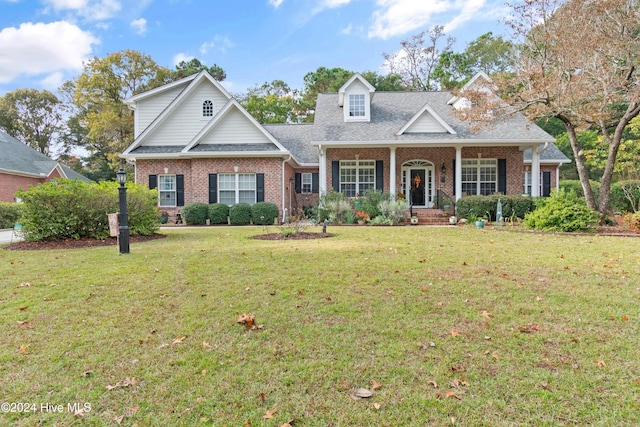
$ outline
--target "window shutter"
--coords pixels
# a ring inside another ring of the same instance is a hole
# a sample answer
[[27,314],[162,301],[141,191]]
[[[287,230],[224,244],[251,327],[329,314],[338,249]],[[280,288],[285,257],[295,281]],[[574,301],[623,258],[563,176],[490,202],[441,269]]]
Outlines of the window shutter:
[[506,159],[498,159],[498,189],[497,191],[503,193],[501,194],[506,194],[507,184],[507,170]]
[[184,206],[184,175],[180,174],[176,176],[176,194],[177,206]]
[[157,175],[150,175],[148,176],[149,180],[149,187],[150,189],[154,189],[157,188]]
[[334,191],[339,192],[340,190],[340,166],[339,161],[332,161],[332,186],[334,190]]
[[209,174],[209,204],[217,203],[217,174]]
[[319,173],[312,173],[312,193],[316,194],[319,193]]
[[256,175],[256,201],[259,202],[263,202],[265,197],[264,190],[264,175],[263,173],[259,173],[257,174]]
[[456,195],[456,161],[457,160],[453,159],[452,164],[453,175],[452,184],[452,193],[455,197]]
[[543,172],[542,187],[542,197],[546,197],[550,196],[551,186],[551,173],[547,171],[548,172]]
[[300,173],[296,173],[295,176],[295,192],[297,193],[301,193],[302,189],[301,190],[302,180],[302,174]]
[[375,181],[375,186],[376,190],[383,191],[384,189],[384,167],[383,163],[385,163],[381,160],[376,160],[376,167],[375,174],[376,172]]

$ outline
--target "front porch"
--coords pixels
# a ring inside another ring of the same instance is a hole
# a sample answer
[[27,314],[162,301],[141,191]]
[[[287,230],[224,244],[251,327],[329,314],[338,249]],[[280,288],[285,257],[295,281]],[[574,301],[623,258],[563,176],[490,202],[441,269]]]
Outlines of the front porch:
[[415,207],[411,209],[411,215],[418,218],[418,225],[450,225],[450,221],[449,218],[454,215],[455,215],[454,208],[447,209],[427,208]]

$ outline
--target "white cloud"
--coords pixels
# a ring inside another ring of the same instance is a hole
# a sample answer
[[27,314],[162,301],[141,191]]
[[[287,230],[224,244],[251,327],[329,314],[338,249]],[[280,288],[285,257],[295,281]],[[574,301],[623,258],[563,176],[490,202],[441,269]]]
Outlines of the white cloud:
[[115,16],[122,8],[121,4],[119,0],[44,0],[45,4],[57,11],[62,11],[66,10],[75,12],[80,16],[90,21],[101,21],[109,19]]
[[447,23],[444,28],[445,32],[450,32],[457,28],[462,24],[467,21],[471,20],[477,17],[479,13],[486,4],[486,0],[466,0],[462,6],[460,13]]
[[147,32],[147,20],[144,18],[141,18],[131,21],[130,25],[138,34],[143,35]]
[[349,35],[352,33],[353,29],[353,25],[351,24],[350,23],[347,27],[343,28],[340,32],[340,34],[345,35]]
[[176,66],[181,62],[188,62],[196,57],[193,56],[182,52],[177,54],[172,58],[173,65]]
[[199,49],[200,54],[204,55],[216,47],[216,50],[223,54],[226,54],[227,50],[235,46],[235,44],[226,36],[216,34],[212,40],[202,43]]
[[40,81],[40,85],[47,90],[54,91],[60,87],[64,81],[64,73],[57,71],[47,76]]
[[13,27],[4,28],[0,32],[0,83],[7,83],[22,75],[29,75],[33,76],[50,73],[69,71],[77,72],[82,70],[83,62],[92,53],[92,45],[100,43],[91,33],[82,30],[75,25],[65,21],[58,21],[49,23],[22,23],[19,28]]
[[200,54],[202,55],[206,55],[207,52],[211,49],[215,47],[215,42],[211,41],[210,42],[206,42],[201,45],[199,49]]
[[275,8],[277,9],[284,1],[285,0],[269,0],[269,4]]
[[454,5],[452,1],[448,0],[436,0],[416,2],[415,0],[377,0],[378,10],[374,11],[373,16],[373,23],[369,30],[368,37],[373,38],[377,37],[384,39],[408,33],[409,32],[428,25],[433,15],[451,10]]

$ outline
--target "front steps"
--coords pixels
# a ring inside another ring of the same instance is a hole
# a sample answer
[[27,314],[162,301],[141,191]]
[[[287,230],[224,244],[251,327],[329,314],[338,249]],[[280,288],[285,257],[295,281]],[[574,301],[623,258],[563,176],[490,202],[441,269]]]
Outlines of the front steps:
[[425,208],[413,208],[412,212],[414,217],[415,215],[418,219],[418,225],[450,225],[450,221],[449,218],[454,215],[454,209],[445,210],[441,209]]

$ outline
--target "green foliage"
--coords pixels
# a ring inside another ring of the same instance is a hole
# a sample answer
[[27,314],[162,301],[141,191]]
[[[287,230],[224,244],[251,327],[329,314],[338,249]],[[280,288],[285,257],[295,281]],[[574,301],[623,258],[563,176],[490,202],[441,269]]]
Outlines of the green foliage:
[[536,209],[525,216],[524,221],[525,227],[537,230],[569,232],[586,231],[594,231],[599,222],[599,214],[592,209],[587,207],[584,199],[579,198],[575,193],[567,192],[561,190],[553,193],[550,197],[538,200]]
[[[26,191],[20,191],[17,195],[23,200],[23,214],[21,219],[26,239],[32,241],[88,237],[102,239],[109,235],[107,214],[117,212],[119,204],[118,184],[114,182],[88,183],[77,180],[57,180],[53,182],[41,184]],[[127,186],[127,205],[129,217],[130,234],[150,235],[157,231],[159,225],[156,206],[157,192],[130,182]]]
[[327,219],[332,223],[343,223],[347,220],[346,216],[348,212],[352,210],[352,204],[350,199],[349,199],[342,193],[331,190],[329,192],[321,197],[320,203],[318,209],[319,221],[321,222]]
[[380,203],[387,200],[391,200],[390,194],[373,189],[365,191],[364,195],[362,199],[362,205],[361,209],[369,215],[371,219],[372,219],[382,214],[379,207]]
[[640,212],[636,212],[634,213],[629,213],[624,216],[623,219],[624,222],[629,228],[637,233],[640,233]]
[[388,226],[394,225],[394,220],[383,215],[380,215],[370,220],[369,224],[372,225],[390,225]]
[[500,200],[502,207],[502,214],[503,218],[515,217],[522,218],[528,213],[535,209],[535,199],[528,196],[514,195],[490,195],[488,196],[469,196],[463,197],[456,202],[456,212],[459,217],[466,218],[481,218],[490,216],[489,220],[495,220],[498,200]]
[[251,206],[247,203],[237,203],[239,204],[232,205],[229,209],[229,215],[230,221],[232,225],[245,225],[250,224],[251,220]]
[[[565,191],[575,193],[579,197],[584,197],[584,193],[582,185],[579,180],[561,180],[559,185],[560,189]],[[599,195],[600,183],[596,181],[590,181],[591,188],[594,194],[594,197],[597,199]]]
[[229,206],[225,204],[221,203],[214,203],[209,205],[208,210],[208,215],[211,224],[227,224],[228,222],[229,210]]
[[184,206],[181,210],[182,219],[189,225],[202,225],[206,224],[206,220],[208,216],[209,210],[209,205],[202,203],[192,203]]
[[219,82],[225,80],[226,76],[226,72],[216,64],[208,67],[200,62],[197,58],[193,58],[188,61],[181,61],[176,66],[170,77],[173,81],[181,79],[197,73],[205,69],[213,78]]
[[621,181],[612,184],[610,194],[609,207],[615,212],[636,212],[640,211],[640,180],[629,180],[627,181]]
[[0,202],[0,229],[12,228],[19,219],[21,215],[22,205],[17,203],[4,202]]
[[409,205],[407,201],[393,200],[387,199],[380,202],[378,206],[382,216],[390,220],[393,225],[397,224],[405,220],[409,212]]
[[258,202],[251,206],[251,219],[253,224],[262,225],[273,225],[275,221],[279,216],[279,212],[278,207],[274,204],[270,202]]

